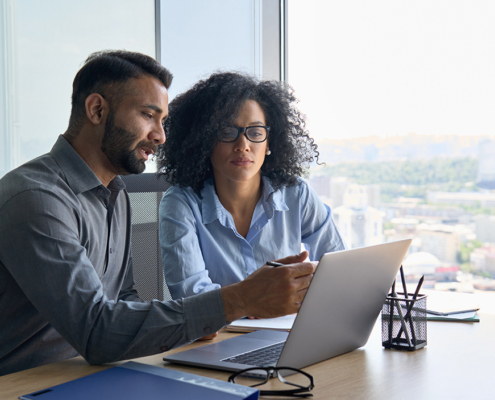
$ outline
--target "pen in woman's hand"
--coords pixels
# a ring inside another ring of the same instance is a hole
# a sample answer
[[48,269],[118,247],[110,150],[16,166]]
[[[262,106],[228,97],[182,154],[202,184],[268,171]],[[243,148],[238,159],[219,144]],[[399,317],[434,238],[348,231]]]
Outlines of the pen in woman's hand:
[[267,263],[266,261],[266,265],[273,266],[273,267],[277,267],[285,265],[285,264],[280,263],[272,261],[268,261]]

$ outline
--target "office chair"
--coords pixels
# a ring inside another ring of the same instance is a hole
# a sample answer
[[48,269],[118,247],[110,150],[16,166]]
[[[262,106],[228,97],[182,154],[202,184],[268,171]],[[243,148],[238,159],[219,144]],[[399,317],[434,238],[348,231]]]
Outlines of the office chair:
[[158,214],[159,204],[163,194],[171,185],[163,177],[159,177],[153,173],[144,173],[137,175],[121,176],[124,182],[129,195],[132,212],[131,222],[132,226],[132,244],[133,272],[137,292],[142,299],[149,301],[154,299],[163,300],[172,300],[164,278],[159,237],[159,218]]

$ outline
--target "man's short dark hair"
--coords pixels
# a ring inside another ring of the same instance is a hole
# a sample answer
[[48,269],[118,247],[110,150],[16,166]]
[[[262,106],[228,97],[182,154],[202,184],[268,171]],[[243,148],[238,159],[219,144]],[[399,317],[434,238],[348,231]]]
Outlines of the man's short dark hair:
[[87,58],[83,66],[76,75],[73,82],[72,105],[68,134],[74,135],[83,123],[85,114],[85,100],[91,93],[99,93],[108,100],[113,107],[117,105],[125,93],[122,84],[132,78],[138,78],[142,76],[150,76],[156,78],[168,89],[171,84],[173,76],[167,69],[151,57],[140,53],[122,50],[112,51],[107,50],[93,53]]

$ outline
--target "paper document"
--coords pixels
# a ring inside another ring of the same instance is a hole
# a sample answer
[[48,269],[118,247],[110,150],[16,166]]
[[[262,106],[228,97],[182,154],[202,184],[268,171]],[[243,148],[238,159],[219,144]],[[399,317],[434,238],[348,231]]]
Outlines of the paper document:
[[256,330],[265,329],[281,331],[290,331],[293,325],[296,315],[289,315],[277,318],[261,319],[241,319],[234,321],[229,325],[227,327],[227,331],[234,332],[251,332]]
[[476,314],[480,307],[480,302],[478,297],[473,294],[433,291],[424,291],[428,292],[427,305],[427,317],[428,321],[440,321],[463,322],[479,322],[479,316]]
[[460,311],[468,311],[479,310],[480,306],[479,298],[475,295],[471,294],[447,292],[431,291],[424,291],[428,293],[427,304],[427,309],[430,310],[446,314],[456,313]]

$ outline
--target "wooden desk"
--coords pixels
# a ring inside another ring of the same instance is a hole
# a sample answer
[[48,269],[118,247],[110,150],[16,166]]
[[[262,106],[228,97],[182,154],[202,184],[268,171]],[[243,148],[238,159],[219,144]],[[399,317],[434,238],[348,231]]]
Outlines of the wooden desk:
[[[366,346],[350,353],[304,368],[315,377],[314,399],[396,399],[400,400],[415,399],[491,399],[495,397],[494,373],[495,369],[495,346],[493,338],[495,333],[495,315],[481,314],[481,323],[428,322],[428,345],[423,349],[411,353],[384,349],[381,345],[381,327],[379,319]],[[90,366],[80,357],[0,377],[0,400],[17,399],[20,395],[29,393],[90,374],[117,364],[115,363],[103,366]],[[166,367],[223,380],[227,380],[228,373],[189,367],[166,364]],[[135,361],[163,367],[162,354],[133,360]],[[177,352],[189,348],[207,344],[212,342],[197,342],[173,352]],[[233,335],[223,331],[216,340],[222,340]],[[275,387],[280,383],[273,378],[268,385]]]

